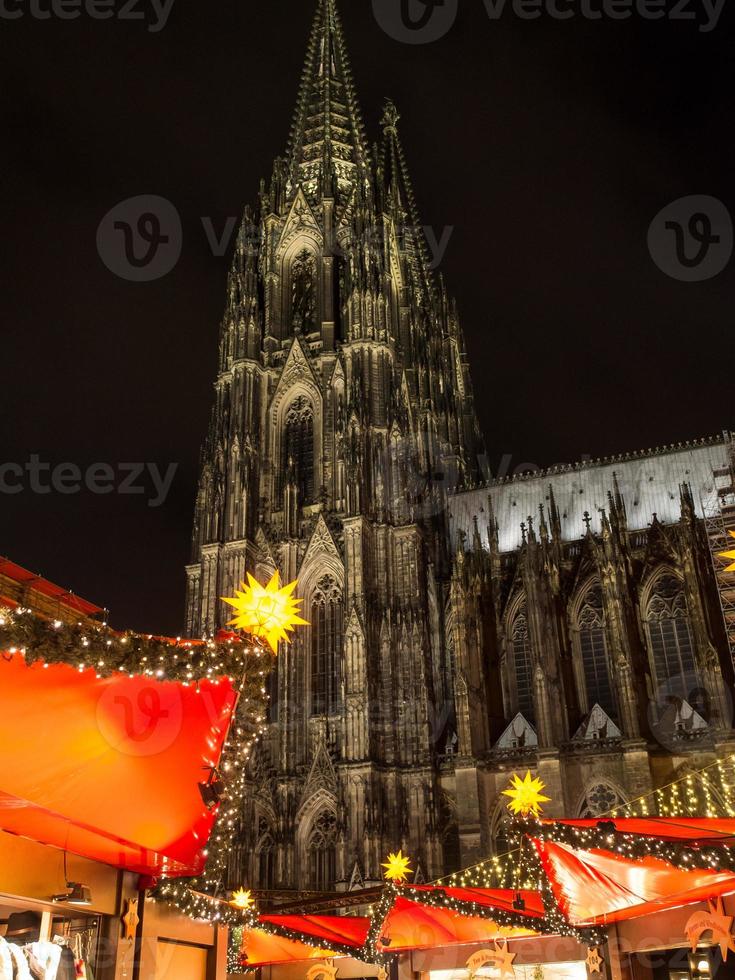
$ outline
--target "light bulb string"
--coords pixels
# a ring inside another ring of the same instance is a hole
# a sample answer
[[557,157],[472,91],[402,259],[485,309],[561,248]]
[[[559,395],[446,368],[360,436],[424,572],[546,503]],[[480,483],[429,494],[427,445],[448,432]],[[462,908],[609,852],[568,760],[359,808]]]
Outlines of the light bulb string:
[[[603,820],[607,817],[614,818],[622,810],[627,810],[643,802],[648,801],[667,790],[681,785],[694,777],[704,776],[710,769],[722,767],[726,760],[719,759],[699,769],[688,772],[680,777],[621,806],[612,807],[608,810],[596,816],[594,820]],[[444,882],[454,882],[456,887],[461,887],[457,882],[457,877],[466,876],[479,869],[487,869],[492,876],[492,870],[486,867],[496,861],[508,860],[513,855],[522,855],[522,845],[500,855],[495,855],[468,867],[444,876],[434,879],[430,884],[440,884]],[[639,818],[654,821],[662,818],[647,815]],[[725,839],[733,834],[717,831]],[[731,764],[735,760],[735,756],[731,756],[728,760]],[[687,827],[686,823],[681,823],[681,827]]]

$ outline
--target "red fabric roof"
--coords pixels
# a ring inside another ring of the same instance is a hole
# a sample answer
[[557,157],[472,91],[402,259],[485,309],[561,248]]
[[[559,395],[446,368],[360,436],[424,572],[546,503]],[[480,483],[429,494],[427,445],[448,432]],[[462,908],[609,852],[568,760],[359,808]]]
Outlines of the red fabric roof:
[[641,818],[615,818],[572,820],[545,820],[541,822],[549,826],[558,825],[591,829],[599,827],[601,823],[612,823],[618,832],[641,837],[649,837],[672,842],[685,842],[692,846],[700,842],[708,845],[719,844],[726,846],[735,846],[735,819],[722,818],[654,817]]
[[345,916],[300,915],[260,915],[260,921],[303,933],[316,939],[334,942],[338,944],[357,947],[362,947],[366,941],[370,922],[368,918]]
[[0,574],[22,585],[30,587],[39,593],[53,599],[58,599],[61,605],[88,616],[94,616],[104,612],[103,608],[85,600],[16,564],[6,559],[0,558]]
[[204,853],[216,813],[205,808],[197,785],[207,777],[206,768],[218,763],[237,697],[228,680],[199,683],[198,687],[123,675],[98,680],[94,671],[80,672],[67,665],[29,667],[19,655],[0,659],[0,743],[3,747],[3,762],[0,768],[0,829],[97,860],[144,874],[177,876],[201,873],[205,862]]
[[[691,905],[728,893],[735,893],[735,872],[696,869],[684,871],[654,857],[632,860],[604,849],[580,850],[563,843],[531,838],[557,902],[572,925],[583,927],[612,923],[683,905]],[[538,920],[546,916],[540,893],[522,891],[528,926],[504,929],[490,919],[420,902],[424,895],[442,893],[460,902],[472,902],[485,908],[512,911],[517,891],[416,885],[402,887],[382,926],[378,947],[384,953],[468,943],[484,943],[497,937],[520,938],[538,935]],[[735,845],[735,819],[633,818],[613,820],[619,832],[671,842],[731,846]],[[342,946],[361,945],[368,928],[368,920],[349,917],[261,916],[263,923],[280,924],[329,945],[330,940]],[[250,967],[336,954],[316,950],[303,943],[274,939],[263,934],[248,942]],[[543,821],[548,828],[557,824],[594,829],[600,825],[598,820],[578,821]]]
[[694,903],[729,892],[735,892],[735,873],[729,871],[699,870],[681,870],[663,861],[650,857],[632,860],[612,852],[601,850],[582,851],[554,842],[533,840],[557,901],[565,915],[576,926],[586,926],[634,918],[653,912]]
[[520,896],[525,903],[525,909],[523,914],[530,918],[542,918],[545,914],[543,903],[540,893],[526,890],[520,892],[506,889],[485,889],[468,887],[458,888],[444,886],[424,885],[405,886],[401,891],[405,896],[410,897],[415,894],[420,897],[422,893],[435,893],[439,888],[451,898],[464,902],[473,902],[488,908],[493,908],[513,913],[517,911],[514,907],[515,900]]
[[399,894],[384,924],[378,946],[383,952],[390,952],[441,947],[457,944],[487,942],[497,937],[522,938],[537,935],[532,928],[501,927],[491,919],[479,916],[464,915],[447,908],[423,905]]

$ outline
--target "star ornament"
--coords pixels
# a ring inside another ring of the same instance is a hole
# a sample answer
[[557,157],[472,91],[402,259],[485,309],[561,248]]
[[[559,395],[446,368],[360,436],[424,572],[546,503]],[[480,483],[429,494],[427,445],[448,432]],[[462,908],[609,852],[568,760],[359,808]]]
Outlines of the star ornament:
[[[724,569],[724,571],[729,572],[735,571],[735,550],[730,550],[719,553],[719,557],[732,562],[729,566]],[[731,531],[727,531],[731,538],[735,539],[735,532]]]
[[255,904],[251,891],[242,888],[232,893],[230,905],[240,910],[246,911],[252,909]]
[[729,952],[735,952],[735,938],[732,934],[734,917],[725,915],[723,903],[721,897],[716,901],[710,901],[706,912],[695,912],[685,925],[685,933],[690,943],[692,952],[696,952],[703,935],[711,933],[713,945],[719,945],[724,963],[727,958]]
[[124,926],[125,934],[125,938],[131,941],[135,939],[140,919],[138,913],[139,900],[137,898],[128,900],[127,905],[126,912],[122,919]]
[[599,948],[593,947],[588,948],[586,963],[590,975],[598,975],[602,973],[603,960],[600,954]]
[[512,775],[511,788],[504,791],[502,795],[509,797],[511,801],[508,805],[508,809],[515,815],[524,818],[532,816],[538,818],[542,813],[541,803],[550,802],[550,797],[544,796],[542,792],[546,787],[539,777],[534,779],[529,771],[522,780],[517,774]]
[[292,598],[292,594],[298,583],[295,581],[284,587],[280,588],[280,577],[277,571],[266,587],[263,586],[248,573],[248,584],[243,583],[235,598],[222,599],[234,608],[237,614],[228,624],[267,642],[273,651],[277,654],[279,641],[290,642],[289,633],[293,633],[296,626],[308,626],[308,622],[299,616],[301,600]]
[[517,954],[509,953],[507,939],[500,943],[495,939],[494,946],[494,952],[495,954],[494,965],[500,972],[501,980],[505,977],[515,977],[514,962]]
[[403,857],[401,849],[397,854],[389,853],[387,861],[381,865],[386,869],[385,874],[386,880],[392,881],[398,883],[406,881],[407,877],[411,872],[409,857]]

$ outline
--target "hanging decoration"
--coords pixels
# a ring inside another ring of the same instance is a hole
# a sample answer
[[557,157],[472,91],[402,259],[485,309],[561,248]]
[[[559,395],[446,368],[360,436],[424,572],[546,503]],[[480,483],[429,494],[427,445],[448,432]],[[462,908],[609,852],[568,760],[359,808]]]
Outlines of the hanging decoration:
[[735,938],[732,933],[733,917],[725,915],[722,899],[720,898],[715,902],[710,901],[708,911],[695,912],[685,924],[685,933],[691,949],[695,953],[703,936],[709,932],[712,936],[712,942],[720,947],[723,963],[727,960],[729,951],[735,952]]
[[289,633],[293,633],[296,626],[305,626],[310,624],[299,616],[301,600],[291,598],[298,583],[295,581],[284,587],[280,588],[280,577],[277,570],[267,586],[263,587],[252,575],[248,574],[248,584],[243,583],[235,598],[224,598],[224,601],[233,607],[238,615],[227,624],[263,640],[269,644],[274,654],[277,654],[279,641],[290,643]]
[[232,898],[230,903],[234,908],[242,910],[249,910],[255,907],[255,902],[253,898],[251,890],[247,890],[242,888],[232,893]]
[[381,865],[386,869],[384,877],[395,884],[405,882],[411,872],[410,861],[409,857],[404,857],[401,850],[396,853],[390,853],[386,862]]
[[[726,572],[730,572],[735,571],[735,549],[727,551],[719,553],[719,557],[732,563],[723,570]],[[731,531],[728,531],[729,536],[735,540],[735,532]]]
[[590,976],[601,975],[603,971],[603,964],[604,962],[598,947],[589,947],[587,951],[586,964]]
[[517,774],[513,775],[510,788],[503,791],[503,795],[509,797],[511,801],[508,805],[508,809],[515,815],[525,819],[532,816],[538,818],[542,813],[541,803],[550,802],[549,797],[543,795],[543,791],[546,787],[540,778],[533,778],[530,770],[522,780]]
[[122,918],[125,939],[131,942],[135,940],[140,919],[138,912],[139,902],[138,898],[127,899],[125,915]]
[[323,980],[336,980],[337,976],[337,969],[327,962],[313,966],[307,971],[306,980],[319,980],[319,978],[323,978]]
[[500,972],[501,979],[507,977],[515,978],[514,962],[517,954],[509,953],[507,939],[501,942],[495,940],[492,948],[480,950],[469,957],[466,966],[469,973],[469,980],[475,980],[477,972],[485,966],[491,966]]

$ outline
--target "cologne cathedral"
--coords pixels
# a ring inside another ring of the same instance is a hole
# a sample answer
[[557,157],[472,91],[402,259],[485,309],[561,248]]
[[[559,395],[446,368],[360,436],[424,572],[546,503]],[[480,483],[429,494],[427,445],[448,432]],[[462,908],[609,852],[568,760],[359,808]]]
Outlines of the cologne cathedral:
[[496,482],[488,481],[458,309],[431,270],[394,105],[385,105],[377,144],[368,143],[335,0],[319,0],[287,149],[261,187],[256,208],[246,208],[227,285],[214,408],[203,450],[187,588],[188,635],[212,634],[231,618],[221,597],[233,595],[248,571],[264,582],[277,569],[286,582],[297,578],[309,627],[280,652],[270,685],[269,726],[248,773],[250,789],[231,857],[233,882],[272,892],[358,890],[381,879],[381,861],[399,847],[412,857],[417,881],[434,879],[503,849],[505,820],[501,794],[512,772],[531,769],[549,786],[549,814],[601,815],[735,749],[731,741],[735,597],[717,555],[735,524],[734,443],[730,436]]

